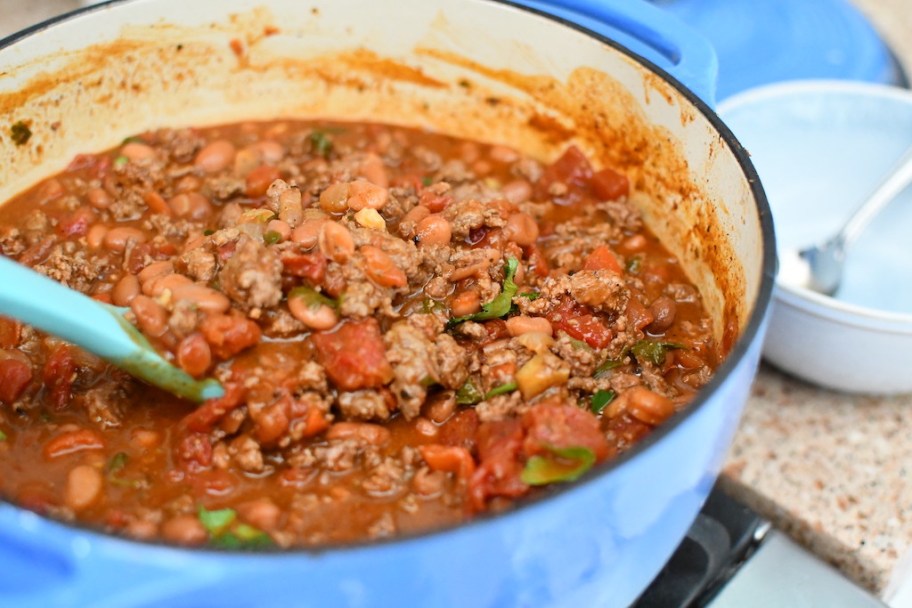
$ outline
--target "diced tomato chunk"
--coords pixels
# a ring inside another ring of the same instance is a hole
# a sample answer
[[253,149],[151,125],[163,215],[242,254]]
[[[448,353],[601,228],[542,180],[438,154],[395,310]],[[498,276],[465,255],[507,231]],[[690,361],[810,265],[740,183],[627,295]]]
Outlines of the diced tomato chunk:
[[471,478],[469,486],[469,495],[472,508],[476,511],[484,510],[488,499],[496,496],[517,497],[526,493],[530,487],[521,480],[523,466],[520,460],[523,441],[523,430],[521,422],[516,419],[506,419],[500,421],[486,422],[480,425],[477,435],[479,464]]
[[196,410],[184,417],[184,424],[191,431],[198,433],[208,433],[218,421],[228,413],[243,404],[247,392],[242,381],[229,381],[224,384],[225,393],[222,397],[208,400],[198,406]]
[[616,200],[629,194],[629,181],[627,176],[610,168],[606,168],[595,173],[590,180],[590,184],[593,194],[601,200]]
[[442,444],[456,446],[460,446],[464,447],[470,451],[474,451],[476,447],[476,433],[479,426],[479,419],[475,409],[464,409],[458,411],[445,422],[440,429],[437,438]]
[[469,451],[464,447],[435,444],[418,446],[422,457],[432,470],[454,473],[461,480],[470,480],[475,470],[475,463]]
[[71,398],[72,385],[76,375],[76,365],[71,348],[65,344],[58,344],[54,348],[45,363],[42,376],[47,392],[47,400],[55,409],[62,409],[68,404]]
[[184,470],[195,473],[208,469],[212,463],[212,446],[207,435],[203,433],[192,433],[185,436],[180,442],[177,447],[177,458]]
[[95,213],[91,208],[85,207],[81,207],[61,219],[57,227],[58,234],[64,237],[82,236],[88,232],[89,227],[96,219]]
[[587,158],[575,145],[571,145],[557,160],[545,169],[539,183],[546,188],[555,182],[560,182],[572,187],[583,188],[588,186],[593,175],[592,168]]
[[213,314],[206,317],[200,325],[200,330],[216,356],[221,359],[227,359],[244,350],[257,344],[261,336],[259,326],[251,320],[239,315],[231,315]]
[[338,329],[330,333],[316,333],[311,338],[316,348],[318,360],[325,368],[330,379],[341,390],[350,391],[381,386],[392,380],[393,372],[388,362],[378,323],[373,317],[361,320],[344,322]]
[[30,382],[33,374],[31,366],[25,362],[15,358],[0,359],[0,401],[10,405],[19,398]]
[[0,316],[0,348],[6,349],[10,349],[18,346],[21,338],[21,332],[22,326],[18,321],[6,317]]
[[299,253],[292,251],[284,251],[281,256],[284,274],[308,279],[314,286],[319,285],[323,282],[327,265],[326,257],[319,253]]
[[547,316],[555,330],[562,330],[573,338],[584,341],[590,346],[596,349],[603,349],[609,345],[613,337],[612,331],[599,319],[594,315],[589,307],[579,304],[569,299],[565,299]]
[[606,245],[599,245],[588,255],[584,261],[582,270],[610,270],[619,274],[623,273],[623,269],[615,253]]
[[570,404],[550,402],[544,402],[535,405],[524,413],[522,421],[526,434],[523,444],[523,450],[527,457],[548,452],[550,447],[560,449],[579,446],[592,450],[598,462],[604,459],[610,454],[609,445],[600,428],[598,419],[588,411]]

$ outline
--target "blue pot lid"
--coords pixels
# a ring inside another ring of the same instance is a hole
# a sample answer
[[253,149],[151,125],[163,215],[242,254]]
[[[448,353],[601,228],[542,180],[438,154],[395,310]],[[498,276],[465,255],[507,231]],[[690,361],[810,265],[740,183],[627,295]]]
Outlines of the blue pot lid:
[[670,12],[709,39],[716,49],[719,59],[718,101],[751,87],[787,80],[815,78],[858,80],[877,83],[908,86],[905,74],[890,50],[865,17],[846,0],[653,0],[654,4]]

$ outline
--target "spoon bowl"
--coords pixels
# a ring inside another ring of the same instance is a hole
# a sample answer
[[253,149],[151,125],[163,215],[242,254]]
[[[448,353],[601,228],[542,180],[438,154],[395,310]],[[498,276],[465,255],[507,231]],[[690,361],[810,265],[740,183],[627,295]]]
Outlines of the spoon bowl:
[[867,226],[849,239],[851,250],[844,258],[839,289],[827,295],[810,287],[810,267],[800,253],[810,243],[825,243],[841,231],[862,200],[867,200],[889,167],[908,150],[912,124],[912,92],[885,86],[838,81],[797,81],[757,88],[737,95],[720,104],[719,113],[750,153],[770,201],[777,236],[779,264],[772,315],[763,351],[766,361],[794,376],[823,387],[851,393],[884,394],[912,392],[912,374],[908,374],[908,362],[912,356],[912,259],[908,235],[912,220],[912,188],[896,193],[894,202],[878,210]]
[[0,255],[0,310],[4,314],[73,343],[99,356],[134,376],[180,397],[196,402],[219,397],[224,393],[222,386],[214,379],[197,380],[171,364],[159,355],[144,336],[122,316],[127,309],[106,305],[68,288],[28,268]]
[[848,249],[877,214],[891,202],[912,182],[912,147],[910,147],[878,186],[852,214],[838,232],[823,242],[798,250],[788,249],[780,258],[780,270],[778,278],[785,283],[806,288],[827,295],[835,295],[841,284]]

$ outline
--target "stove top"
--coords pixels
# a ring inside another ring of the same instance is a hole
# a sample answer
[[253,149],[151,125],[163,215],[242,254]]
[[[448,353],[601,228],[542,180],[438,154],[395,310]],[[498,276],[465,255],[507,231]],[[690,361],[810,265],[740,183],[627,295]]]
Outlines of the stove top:
[[679,608],[707,606],[711,608],[768,608],[775,607],[808,608],[821,606],[854,608],[885,607],[883,603],[790,540],[755,512],[732,498],[717,487],[713,491],[685,538],[665,567],[632,608]]

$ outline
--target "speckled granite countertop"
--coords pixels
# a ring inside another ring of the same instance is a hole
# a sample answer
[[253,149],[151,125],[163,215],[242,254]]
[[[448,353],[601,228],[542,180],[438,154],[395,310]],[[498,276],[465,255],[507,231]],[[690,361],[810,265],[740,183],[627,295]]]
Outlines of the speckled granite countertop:
[[[907,439],[912,426],[912,395],[888,398],[854,397],[814,388],[763,365],[757,380],[721,481],[725,488],[806,546],[844,571],[850,578],[889,601],[895,595],[897,585],[912,574],[912,443]],[[908,71],[912,71],[912,6],[908,0],[854,0],[891,44]],[[77,0],[0,0],[0,37],[78,5]]]
[[[912,394],[885,398],[849,396],[819,389],[790,378],[767,366],[762,366],[721,480],[723,487],[861,585],[890,603],[901,583],[912,576],[912,443]],[[908,72],[912,71],[912,4],[907,0],[855,0],[895,51]]]

